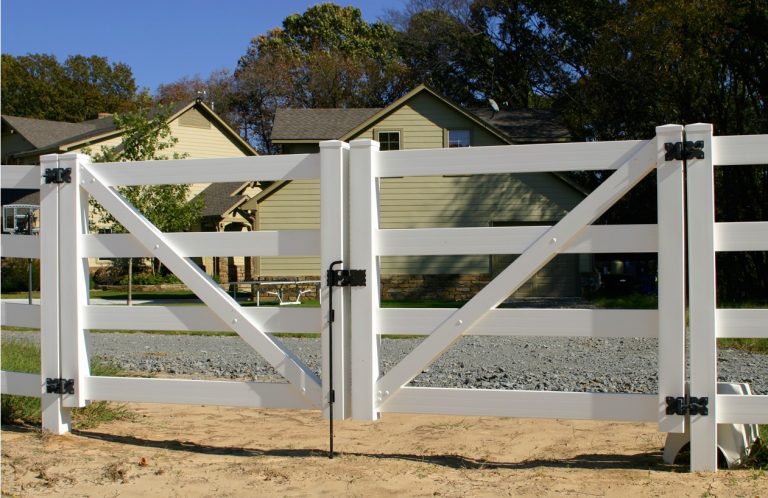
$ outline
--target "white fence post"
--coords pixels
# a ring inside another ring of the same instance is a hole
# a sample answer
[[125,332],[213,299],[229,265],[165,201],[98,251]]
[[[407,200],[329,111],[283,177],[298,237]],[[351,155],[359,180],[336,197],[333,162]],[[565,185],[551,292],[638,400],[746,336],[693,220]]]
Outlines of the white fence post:
[[83,192],[80,180],[83,166],[90,164],[90,157],[80,154],[68,154],[59,156],[60,167],[71,169],[71,183],[62,183],[59,192],[59,256],[59,277],[62,290],[60,297],[61,374],[63,378],[74,379],[75,395],[64,394],[62,400],[65,407],[82,407],[86,405],[87,395],[87,378],[90,373],[83,322],[84,308],[88,302],[89,271],[87,258],[82,257],[82,236],[88,232],[88,195]]
[[349,180],[349,209],[350,231],[353,235],[350,246],[349,268],[367,271],[366,287],[351,287],[351,324],[352,328],[351,347],[352,417],[361,420],[375,420],[379,416],[377,405],[381,397],[375,391],[379,373],[378,355],[379,287],[379,275],[377,233],[379,228],[378,207],[378,165],[379,143],[368,139],[353,140],[350,145]]
[[659,432],[685,432],[685,416],[666,415],[666,397],[679,397],[685,394],[685,260],[684,177],[682,160],[666,160],[665,144],[681,142],[683,129],[682,125],[664,125],[656,128],[657,140],[657,186],[658,262],[658,305],[659,315],[658,364]]
[[690,320],[690,395],[696,397],[709,397],[708,416],[696,415],[690,416],[691,442],[691,470],[704,471],[713,471],[717,469],[717,355],[716,328],[716,294],[714,232],[714,186],[712,124],[695,124],[686,126],[687,141],[704,141],[704,159],[689,159],[687,165],[689,292]]
[[[349,417],[348,405],[350,398],[349,377],[349,287],[339,287],[333,290],[332,303],[330,297],[330,289],[324,276],[333,262],[342,261],[335,269],[348,268],[349,235],[348,226],[348,173],[349,145],[340,141],[326,141],[320,143],[320,156],[321,160],[320,179],[321,280],[322,284],[320,295],[323,322],[321,327],[323,413],[325,418],[329,418],[329,394],[332,388],[334,392],[334,419],[342,420]],[[329,335],[330,304],[334,310],[333,335],[333,351],[330,350]],[[331,385],[329,377],[331,355],[332,357],[333,385]]]
[[52,154],[41,156],[40,212],[40,274],[41,349],[41,393],[42,428],[57,435],[69,432],[71,423],[71,409],[63,407],[60,394],[46,393],[46,378],[56,379],[61,378],[60,349],[60,328],[59,233],[59,183],[45,183],[42,174],[47,169],[59,168],[59,155]]

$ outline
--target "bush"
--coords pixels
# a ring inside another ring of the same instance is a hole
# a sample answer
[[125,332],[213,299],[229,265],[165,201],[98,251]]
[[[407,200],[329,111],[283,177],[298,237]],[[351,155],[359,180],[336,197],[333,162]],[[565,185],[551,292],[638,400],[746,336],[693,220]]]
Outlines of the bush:
[[[2,292],[20,292],[29,290],[28,260],[21,258],[2,258],[2,281],[1,288]],[[39,260],[32,260],[32,266],[33,276],[32,280],[33,286],[32,291],[39,290],[40,286],[40,281]]]
[[[173,284],[180,283],[180,280],[175,275],[171,274],[166,275],[146,273],[133,274],[132,281],[133,285],[150,285]],[[124,275],[120,281],[121,285],[128,285],[128,276]]]
[[121,269],[115,266],[108,266],[104,267],[99,267],[92,272],[92,278],[95,285],[119,285],[124,273]]

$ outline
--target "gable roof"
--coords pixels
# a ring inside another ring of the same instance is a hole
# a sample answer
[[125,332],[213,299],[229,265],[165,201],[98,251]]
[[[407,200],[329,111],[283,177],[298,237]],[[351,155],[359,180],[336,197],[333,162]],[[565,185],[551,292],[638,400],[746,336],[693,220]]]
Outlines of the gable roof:
[[385,108],[296,109],[278,109],[275,116],[272,137],[273,143],[297,143],[318,142],[324,140],[337,140],[348,141],[397,110],[418,94],[427,93],[499,138],[503,142],[509,144],[563,141],[569,139],[569,133],[556,113],[552,111],[532,109],[504,110],[494,113],[489,109],[467,110],[455,104],[428,87],[422,84]]
[[421,84],[396,101],[351,129],[338,139],[342,141],[348,141],[357,135],[400,108],[415,96],[421,93],[426,93],[463,115],[471,121],[484,128],[492,134],[498,137],[501,141],[509,143],[509,141],[500,130],[497,129],[492,125],[480,119],[423,84]]
[[301,109],[279,108],[276,112],[271,138],[273,142],[298,140],[302,141],[315,140],[319,141],[337,139],[351,129],[380,112],[383,108],[347,108],[325,109]]
[[194,199],[203,198],[204,206],[201,212],[201,216],[206,217],[222,217],[250,198],[248,196],[236,194],[242,190],[244,182],[224,182],[222,183],[213,183],[198,194]]
[[91,133],[95,131],[110,126],[114,126],[110,119],[108,123],[100,123],[101,120],[96,120],[79,123],[73,123],[34,119],[29,118],[3,115],[2,118],[3,122],[12,128],[31,144],[36,148],[44,148],[75,136]]
[[[11,157],[22,157],[40,155],[48,153],[64,152],[82,147],[95,141],[101,141],[118,136],[121,132],[117,127],[112,116],[76,123],[70,123],[2,115],[3,124],[12,128],[31,144],[35,147],[27,151],[14,153]],[[168,121],[171,122],[190,109],[195,108],[210,120],[218,124],[227,136],[247,155],[257,155],[255,150],[200,99],[196,99],[185,103],[180,103],[173,106]],[[158,111],[154,110],[149,113],[151,117]]]

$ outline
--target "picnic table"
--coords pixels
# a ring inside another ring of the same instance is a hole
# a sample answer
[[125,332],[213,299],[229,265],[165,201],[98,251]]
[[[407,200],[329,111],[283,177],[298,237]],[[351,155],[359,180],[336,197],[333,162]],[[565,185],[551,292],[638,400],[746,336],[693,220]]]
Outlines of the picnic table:
[[[230,287],[234,286],[233,298],[237,300],[238,287],[241,285],[247,285],[251,286],[251,294],[255,297],[257,306],[260,306],[260,298],[261,292],[276,296],[280,305],[297,305],[301,304],[301,297],[306,294],[315,291],[319,298],[319,288],[322,280],[253,280],[249,281],[242,281],[230,282],[226,285]],[[298,289],[295,299],[291,300],[286,298],[285,290],[288,285]],[[276,290],[262,290],[262,287],[271,287],[276,287]],[[306,287],[304,289],[298,288],[302,286]]]

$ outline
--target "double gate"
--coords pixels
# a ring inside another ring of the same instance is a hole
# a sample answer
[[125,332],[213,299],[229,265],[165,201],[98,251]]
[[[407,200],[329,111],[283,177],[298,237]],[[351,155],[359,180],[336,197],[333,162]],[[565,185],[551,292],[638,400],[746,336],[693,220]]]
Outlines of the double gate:
[[[319,154],[228,159],[96,164],[83,155],[44,156],[40,167],[3,166],[3,188],[41,188],[40,236],[2,235],[2,256],[41,257],[41,305],[3,304],[2,324],[41,328],[42,376],[2,371],[2,393],[42,396],[44,428],[60,434],[69,430],[69,410],[93,400],[104,400],[322,409],[326,417],[373,420],[385,412],[404,412],[657,422],[661,432],[684,432],[689,415],[693,470],[717,469],[717,423],[768,423],[768,396],[717,395],[717,337],[768,337],[768,310],[717,310],[715,298],[715,255],[717,251],[768,251],[768,222],[715,223],[713,166],[768,164],[768,136],[713,137],[711,125],[661,126],[652,140],[379,152],[376,141],[323,142]],[[458,340],[469,335],[658,338],[658,394],[556,392],[412,387],[408,384]],[[583,170],[616,170],[554,226],[380,229],[378,187],[382,178],[422,176],[565,172]],[[301,180],[320,180],[320,229],[210,233],[161,233],[117,192],[116,185]],[[161,330],[233,330],[280,373],[288,383],[97,377],[88,372],[87,330],[121,328]],[[658,253],[659,306],[657,310],[505,309],[497,306],[559,253],[652,253]],[[365,275],[366,285],[329,287],[325,270],[320,309],[288,307],[242,308],[190,259],[197,256],[319,256],[322,269],[342,269]],[[454,309],[380,307],[380,257],[461,255],[520,254],[511,264],[462,307]],[[206,306],[91,306],[88,295],[88,257],[156,257],[195,293]],[[592,225],[596,220],[653,170],[657,170],[658,218],[657,225]],[[321,376],[306,366],[273,332],[321,333],[322,351]],[[382,376],[378,354],[381,334],[425,335],[424,340]],[[103,205],[131,233],[119,235],[88,234],[88,195]],[[690,369],[686,372],[686,330],[689,336]],[[695,399],[706,398],[707,410],[697,410]]]

